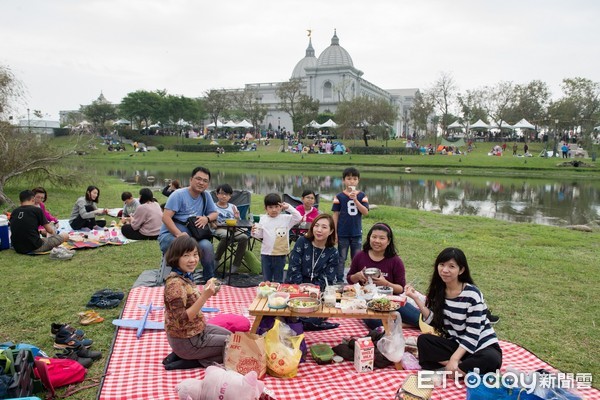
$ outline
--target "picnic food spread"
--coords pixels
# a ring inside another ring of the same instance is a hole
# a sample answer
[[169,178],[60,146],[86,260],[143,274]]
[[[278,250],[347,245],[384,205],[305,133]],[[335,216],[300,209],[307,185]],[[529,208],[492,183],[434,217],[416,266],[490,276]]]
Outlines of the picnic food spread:
[[385,297],[376,299],[370,301],[367,305],[368,308],[374,311],[386,312],[395,311],[402,306],[398,303],[392,301]]

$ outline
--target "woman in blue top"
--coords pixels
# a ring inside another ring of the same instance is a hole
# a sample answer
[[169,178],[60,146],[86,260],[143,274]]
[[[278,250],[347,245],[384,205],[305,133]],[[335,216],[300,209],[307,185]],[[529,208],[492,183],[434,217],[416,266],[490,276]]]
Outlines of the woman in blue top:
[[306,283],[310,283],[319,285],[322,291],[326,285],[325,276],[330,284],[333,283],[338,262],[338,252],[335,247],[335,225],[332,216],[328,214],[320,214],[313,220],[308,231],[305,236],[300,236],[295,245],[290,255],[288,272],[286,282],[295,284]]
[[420,309],[425,322],[431,325],[441,336],[430,334],[423,334],[418,337],[419,362],[423,369],[435,370],[442,368],[460,376],[477,369],[476,373],[483,374],[497,371],[502,363],[502,354],[497,337],[486,315],[487,309],[482,294],[473,282],[465,254],[458,248],[446,248],[437,257],[427,295],[426,304],[421,301],[414,288],[406,286],[406,294],[414,300]]

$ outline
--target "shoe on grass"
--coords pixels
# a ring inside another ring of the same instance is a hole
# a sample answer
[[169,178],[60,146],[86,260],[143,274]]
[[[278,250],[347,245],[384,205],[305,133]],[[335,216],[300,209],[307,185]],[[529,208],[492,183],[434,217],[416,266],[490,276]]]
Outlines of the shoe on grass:
[[124,293],[121,291],[110,289],[104,289],[96,292],[92,295],[92,298],[96,297],[101,298],[115,299],[122,300],[124,297]]
[[84,330],[74,328],[68,324],[52,323],[51,326],[51,333],[54,337],[55,336],[62,330],[69,332],[71,334],[75,334],[77,339],[80,340],[84,338],[85,334]]
[[90,347],[94,342],[90,339],[85,338],[78,340],[76,335],[71,333],[66,330],[61,330],[56,334],[53,346],[56,349],[76,349],[82,347]]
[[108,309],[117,307],[120,303],[122,301],[118,299],[96,298],[92,297],[92,299],[87,303],[86,307],[95,308],[99,308]]
[[91,367],[93,363],[93,361],[91,358],[87,358],[78,356],[77,352],[75,349],[69,348],[64,350],[62,353],[56,353],[56,358],[63,359],[69,359],[77,361],[80,364],[85,368],[87,369]]
[[61,247],[56,247],[51,250],[49,257],[54,260],[68,260],[72,258],[74,254],[75,253],[72,253],[68,252],[68,250]]
[[90,310],[86,310],[88,311],[78,313],[79,317],[79,323],[84,326],[96,323],[100,323],[104,321],[104,318],[99,315],[96,311]]

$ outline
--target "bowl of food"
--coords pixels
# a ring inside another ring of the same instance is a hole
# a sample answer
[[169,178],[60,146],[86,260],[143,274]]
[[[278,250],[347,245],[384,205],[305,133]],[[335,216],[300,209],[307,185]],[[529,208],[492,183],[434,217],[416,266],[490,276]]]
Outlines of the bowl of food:
[[281,292],[273,292],[275,293],[271,293],[268,297],[268,304],[269,308],[276,309],[283,309],[287,307],[287,303],[289,299],[289,293]]
[[233,219],[233,218],[231,219],[226,219],[225,221],[226,225],[231,226],[236,226],[237,224],[237,219]]
[[380,277],[381,273],[381,271],[379,268],[371,267],[370,268],[366,268],[363,272],[366,277],[369,278],[376,278]]
[[320,306],[320,300],[309,297],[299,297],[288,300],[287,305],[291,310],[292,312],[299,313],[303,313],[305,314],[314,312],[318,310]]
[[399,309],[401,305],[384,297],[379,299],[371,300],[368,304],[367,302],[367,307],[369,310],[381,312],[388,312],[395,311]]

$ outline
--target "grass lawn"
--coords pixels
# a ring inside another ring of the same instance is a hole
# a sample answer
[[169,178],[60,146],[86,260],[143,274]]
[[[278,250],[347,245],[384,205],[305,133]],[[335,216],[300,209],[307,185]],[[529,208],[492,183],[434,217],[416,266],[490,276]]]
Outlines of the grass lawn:
[[[598,246],[600,232],[587,233],[540,225],[511,223],[476,217],[442,216],[433,213],[383,206],[370,212],[363,222],[365,230],[378,221],[385,221],[393,227],[397,246],[407,269],[407,282],[415,281],[418,289],[424,292],[433,269],[432,264],[440,250],[448,246],[460,247],[465,251],[476,283],[482,290],[490,307],[502,319],[495,328],[500,338],[519,344],[564,372],[590,372],[599,377],[600,341],[597,306],[600,301],[598,289]],[[69,322],[77,326],[77,313],[83,310],[92,293],[103,288],[121,289],[127,292],[142,271],[159,267],[160,253],[157,242],[138,242],[123,246],[106,246],[93,250],[81,250],[69,261],[54,261],[45,256],[20,256],[12,250],[0,252],[0,273],[4,280],[3,300],[0,304],[1,327],[0,341],[29,342],[52,354],[51,322]],[[101,149],[85,156],[74,156],[70,168],[78,168],[78,162],[124,162],[137,164],[159,162],[182,163],[182,169],[206,162],[214,171],[223,162],[264,167],[264,163],[312,163],[340,170],[343,166],[358,165],[360,169],[403,168],[408,165],[436,170],[450,167],[452,162],[463,170],[485,173],[487,169],[499,174],[571,174],[598,178],[598,168],[565,170],[554,166],[561,160],[533,158],[520,170],[523,160],[510,157],[489,157],[478,152],[462,158],[437,156],[429,157],[413,156],[409,157],[333,156],[282,154],[272,150],[265,151],[229,154],[217,158],[215,154],[162,152],[141,153],[106,153]],[[100,207],[120,207],[120,193],[132,187],[115,179],[94,176],[87,172],[85,182],[73,188],[56,187],[49,183],[21,180],[6,188],[10,197],[16,199],[20,190],[42,184],[50,192],[46,207],[56,216],[66,219],[76,198],[83,195],[89,181],[101,188]],[[100,312],[106,322],[83,328],[95,342],[93,348],[108,355],[115,330],[110,321],[118,316],[124,304],[117,308]],[[94,364],[87,376],[94,377],[101,375],[106,362],[104,358]],[[263,209],[261,195],[253,195],[251,210],[256,213]],[[97,389],[90,389],[76,394],[79,399],[96,399]],[[330,210],[330,204],[322,201],[321,210]],[[162,202],[165,198],[157,192],[156,197]]]

